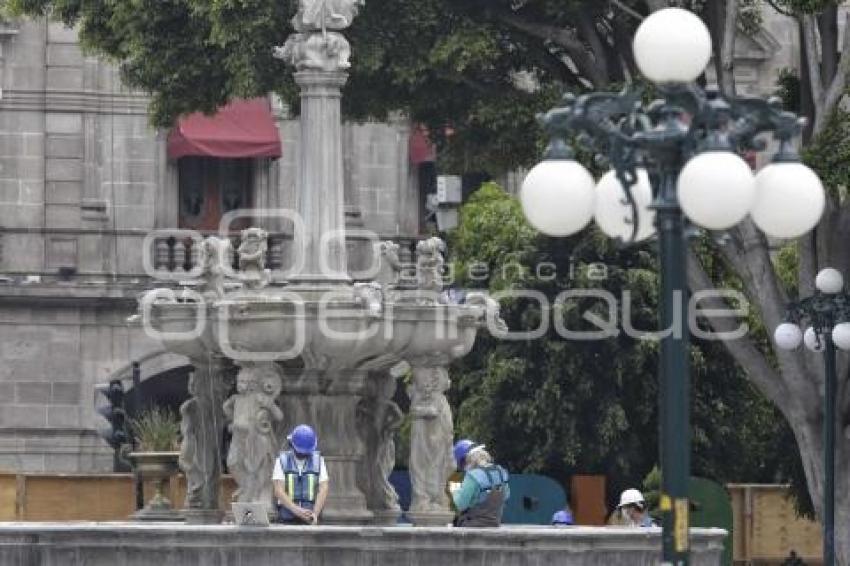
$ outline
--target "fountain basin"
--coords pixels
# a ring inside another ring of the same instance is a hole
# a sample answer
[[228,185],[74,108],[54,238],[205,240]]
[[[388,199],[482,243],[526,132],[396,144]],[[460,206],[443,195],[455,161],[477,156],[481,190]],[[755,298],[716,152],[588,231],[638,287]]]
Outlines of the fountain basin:
[[[443,566],[447,564],[493,564],[517,566],[551,566],[567,564],[579,566],[654,566],[661,561],[660,528],[643,529],[610,527],[504,527],[496,529],[418,528],[402,527],[296,527],[242,528],[230,525],[200,526],[165,524],[84,523],[70,524],[46,523],[0,523],[0,564],[61,564],[65,566],[149,566],[223,566],[281,564],[292,566],[348,565],[415,566]],[[719,529],[691,529],[691,565],[696,566],[715,566],[720,564],[726,531]]]

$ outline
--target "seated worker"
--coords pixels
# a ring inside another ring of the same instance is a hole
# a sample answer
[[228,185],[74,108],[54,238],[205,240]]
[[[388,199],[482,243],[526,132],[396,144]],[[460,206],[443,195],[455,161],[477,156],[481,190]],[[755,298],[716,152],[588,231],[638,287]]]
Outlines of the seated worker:
[[621,495],[619,504],[616,508],[619,510],[626,525],[636,527],[653,527],[657,526],[648,512],[645,500],[641,492],[636,489],[626,489]]
[[575,524],[572,512],[569,504],[565,504],[564,508],[554,513],[551,520],[551,524],[557,526],[570,526]]
[[509,476],[505,468],[494,464],[492,458],[483,445],[477,445],[467,440],[461,440],[455,446],[454,453],[457,466],[465,470],[463,482],[452,490],[453,501],[458,513],[453,524],[459,527],[496,527],[500,525],[505,503],[511,494],[508,482]]
[[313,429],[308,425],[302,424],[295,427],[287,439],[290,448],[282,452],[276,462],[273,474],[274,493],[278,503],[279,520],[284,523],[316,525],[324,507],[328,491],[328,474],[325,461],[317,449],[317,438]]

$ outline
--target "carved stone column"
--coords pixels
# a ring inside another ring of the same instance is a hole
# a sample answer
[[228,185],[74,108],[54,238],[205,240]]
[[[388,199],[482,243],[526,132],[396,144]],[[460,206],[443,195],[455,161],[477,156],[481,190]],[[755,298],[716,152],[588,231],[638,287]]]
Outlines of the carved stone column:
[[289,373],[285,376],[281,401],[283,406],[285,429],[288,433],[297,424],[308,424],[314,428],[318,436],[318,449],[326,460],[329,476],[329,494],[321,519],[322,524],[362,524],[371,522],[374,516],[367,508],[366,499],[357,482],[357,472],[364,455],[363,444],[357,433],[357,409],[367,374],[361,371],[305,369],[298,373]]
[[189,379],[189,390],[191,397],[180,407],[182,439],[179,464],[186,477],[187,489],[184,513],[188,524],[207,524],[220,522],[221,514],[219,508],[219,490],[222,456],[222,439],[225,423],[222,403],[232,384],[232,367],[226,359],[219,357],[211,357],[206,360],[193,360],[194,370]]
[[415,525],[444,525],[451,521],[453,515],[450,509],[447,492],[448,480],[455,466],[452,453],[453,421],[450,407],[445,394],[451,384],[446,366],[450,360],[445,356],[436,355],[429,357],[409,360],[412,370],[412,383],[407,387],[410,400],[411,430],[409,467],[412,489],[412,501],[408,515]]
[[283,413],[276,403],[281,391],[281,377],[278,367],[272,363],[259,363],[243,362],[237,374],[237,392],[225,401],[223,409],[230,425],[232,437],[227,459],[228,468],[239,486],[233,497],[237,502],[261,502],[267,504],[271,513],[273,508],[272,489],[272,475],[274,463],[279,453],[280,443],[276,431],[283,418]]
[[358,483],[366,496],[367,506],[375,515],[376,524],[392,525],[396,524],[401,513],[397,493],[388,480],[395,464],[395,447],[394,436],[401,424],[403,417],[401,410],[392,400],[396,387],[396,378],[389,372],[376,372],[368,377],[365,393],[357,407],[358,432],[364,445],[365,453],[358,468]]

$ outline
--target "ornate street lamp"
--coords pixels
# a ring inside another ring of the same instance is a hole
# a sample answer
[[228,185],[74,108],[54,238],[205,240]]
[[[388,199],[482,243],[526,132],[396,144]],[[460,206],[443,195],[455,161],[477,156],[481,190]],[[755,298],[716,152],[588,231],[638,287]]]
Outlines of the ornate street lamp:
[[[744,97],[726,100],[714,93],[707,93],[692,84],[702,73],[711,56],[711,36],[702,21],[690,11],[670,7],[656,12],[643,21],[634,38],[634,56],[643,75],[655,83],[659,99],[643,105],[641,89],[629,88],[620,93],[565,94],[560,105],[541,116],[541,122],[551,139],[543,161],[530,171],[523,184],[520,199],[529,222],[546,235],[563,236],[577,233],[595,217],[598,227],[612,237],[633,243],[658,233],[662,283],[661,328],[668,329],[686,308],[686,221],[710,230],[726,230],[749,216],[769,236],[795,238],[814,228],[823,213],[825,198],[821,182],[811,170],[800,163],[792,141],[801,131],[802,119],[781,109],[779,101]],[[666,564],[688,564],[688,491],[690,450],[688,328],[676,328],[661,341],[660,400],[662,487],[661,495],[663,556]],[[748,150],[764,150],[767,145],[756,137],[770,131],[780,146],[772,162],[756,176],[738,153]],[[598,182],[574,157],[568,140],[584,146],[594,154],[607,159],[613,169]]]
[[[824,566],[834,566],[834,473],[836,381],[836,346],[843,350],[850,350],[850,296],[844,290],[844,281],[840,272],[832,268],[825,268],[819,272],[816,278],[816,291],[814,295],[790,303],[787,307],[787,321],[777,326],[773,338],[778,347],[787,350],[797,349],[803,342],[809,350],[824,353],[825,378],[824,397],[825,408],[824,423],[824,496],[823,518],[824,540]],[[805,332],[800,329],[799,323],[808,323]]]

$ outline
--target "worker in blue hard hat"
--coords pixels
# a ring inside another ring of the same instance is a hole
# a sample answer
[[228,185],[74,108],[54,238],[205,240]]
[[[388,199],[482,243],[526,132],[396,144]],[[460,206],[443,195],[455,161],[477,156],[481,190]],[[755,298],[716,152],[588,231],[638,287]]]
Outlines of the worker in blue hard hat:
[[494,463],[492,458],[483,445],[464,439],[454,445],[454,453],[456,464],[466,472],[462,483],[450,485],[453,501],[458,512],[453,524],[460,527],[496,527],[500,525],[505,503],[510,496],[509,475],[505,468]]
[[551,520],[551,524],[557,526],[570,526],[575,524],[574,519],[571,508],[568,503],[560,510],[555,512]]
[[287,437],[288,449],[282,452],[276,462],[272,477],[274,486],[274,492],[278,502],[279,518],[282,522],[300,524],[317,524],[325,504],[328,492],[329,478],[325,461],[318,450],[318,443],[316,433],[309,425],[299,424]]

